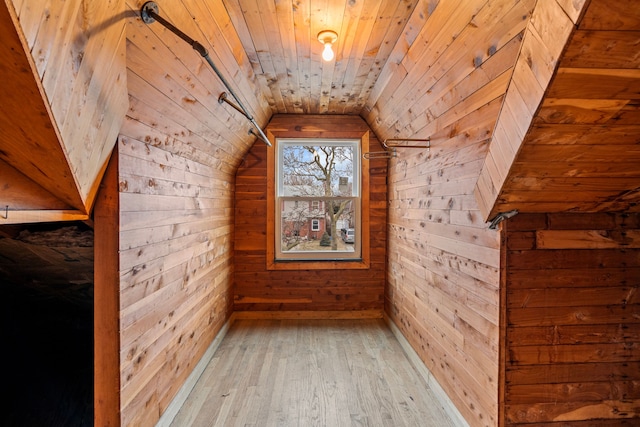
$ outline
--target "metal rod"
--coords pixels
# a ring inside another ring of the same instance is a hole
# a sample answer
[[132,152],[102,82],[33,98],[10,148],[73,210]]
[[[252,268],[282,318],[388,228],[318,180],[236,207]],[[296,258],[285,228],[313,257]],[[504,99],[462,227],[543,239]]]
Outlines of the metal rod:
[[269,141],[264,139],[262,136],[256,133],[255,132],[251,127],[248,132],[248,134],[252,135],[266,143],[266,144],[270,146],[271,145]]
[[218,100],[218,101],[221,105],[223,102],[226,103],[236,110],[249,119],[246,115],[244,111],[237,105],[228,99],[227,92],[223,92],[219,95]]
[[[397,139],[386,139],[381,143],[386,150],[390,147],[409,148],[430,148],[430,138],[424,139],[399,138]],[[388,144],[388,141],[393,141],[397,142],[401,141],[426,142],[426,145],[414,145],[392,144]]]
[[[424,139],[399,138],[397,139],[385,139],[382,144],[386,151],[381,151],[364,153],[363,156],[364,159],[388,159],[397,157],[397,148],[425,148],[430,149],[430,138]],[[426,145],[415,145],[393,144],[389,144],[388,141],[415,141],[426,142]]]
[[367,152],[363,154],[363,158],[368,160],[373,159],[388,159],[397,157],[397,152],[394,147],[393,149],[392,147],[391,151],[383,151]]
[[204,58],[235,100],[237,104],[233,104],[226,99],[226,93],[221,101],[222,94],[218,99],[219,103],[226,102],[248,119],[258,132],[261,140],[265,142],[268,146],[273,146],[268,138],[242,103],[222,74],[211,59],[206,48],[201,44],[190,37],[163,18],[158,13],[158,7],[156,3],[152,1],[145,2],[141,9],[141,19],[147,24],[157,21],[178,36],[188,44]]

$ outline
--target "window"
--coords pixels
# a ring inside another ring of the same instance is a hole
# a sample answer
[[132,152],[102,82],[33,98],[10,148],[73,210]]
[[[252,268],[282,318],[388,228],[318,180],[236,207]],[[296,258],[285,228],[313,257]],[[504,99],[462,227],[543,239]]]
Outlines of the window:
[[[275,260],[315,261],[320,260],[356,260],[362,257],[361,230],[361,157],[360,140],[348,139],[276,139],[275,192]],[[351,230],[351,236],[346,240],[345,235],[347,230]]]

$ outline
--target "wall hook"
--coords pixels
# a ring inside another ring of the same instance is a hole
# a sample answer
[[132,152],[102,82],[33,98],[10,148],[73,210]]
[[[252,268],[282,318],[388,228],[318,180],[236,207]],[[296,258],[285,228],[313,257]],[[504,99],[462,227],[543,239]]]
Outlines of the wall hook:
[[489,229],[497,229],[498,224],[505,220],[510,218],[518,214],[519,213],[517,209],[513,210],[499,213],[491,220],[489,227]]
[[8,215],[9,205],[6,205],[5,210],[5,214],[1,217],[4,219],[8,219]]
[[[428,152],[430,148],[430,138],[423,139],[397,138],[395,139],[386,139],[381,143],[386,151],[368,152],[363,154],[363,159],[377,159],[381,158],[386,159],[397,157],[397,148],[426,148]],[[421,145],[411,145],[399,144],[399,142],[423,142],[427,144]],[[393,144],[388,142],[393,141]]]
[[397,152],[395,148],[391,148],[390,150],[380,151],[378,151],[363,153],[363,158],[368,160],[373,159],[388,159],[397,157]]

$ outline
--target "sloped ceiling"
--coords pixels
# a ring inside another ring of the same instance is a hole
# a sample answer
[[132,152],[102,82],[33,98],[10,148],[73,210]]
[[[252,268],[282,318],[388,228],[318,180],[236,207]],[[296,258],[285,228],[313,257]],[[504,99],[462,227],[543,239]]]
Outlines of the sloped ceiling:
[[[545,63],[551,73],[551,86],[540,86],[540,99],[524,117],[506,116],[503,108],[493,120],[517,122],[520,134],[511,152],[512,160],[502,165],[499,174],[486,167],[486,194],[478,196],[485,219],[501,211],[515,209],[534,212],[640,210],[638,152],[640,141],[638,124],[640,19],[635,0],[551,0],[543,2],[531,0],[401,0],[319,0],[271,1],[241,0],[157,1],[160,15],[206,46],[213,59],[258,124],[263,128],[274,114],[361,114],[382,140],[395,137],[422,138],[437,136],[442,127],[438,119],[442,114],[456,115],[454,99],[463,97],[464,81],[482,75],[495,84],[498,98],[503,86],[514,92],[510,76],[515,63],[535,68],[535,60],[520,49],[535,10],[551,4],[570,20],[568,47]],[[125,81],[129,97],[128,119],[153,124],[160,135],[186,133],[211,146],[212,160],[232,172],[255,139],[248,131],[251,127],[242,115],[217,100],[226,89],[197,53],[158,23],[144,24],[138,16],[143,0],[112,1],[94,18],[95,31],[88,30],[82,18],[99,11],[84,7],[76,20],[76,40],[88,41],[114,27],[109,40],[119,47],[122,34],[126,34],[126,76],[95,72],[103,79],[89,79],[91,85],[120,88]],[[91,133],[93,138],[101,139],[97,148],[85,147],[91,154],[80,156],[82,143],[67,145],[62,133],[63,151],[55,138],[43,138],[26,151],[33,153],[51,143],[60,158],[39,158],[35,168],[19,168],[21,186],[34,182],[33,196],[57,199],[50,209],[73,208],[80,212],[89,211],[113,140],[105,141],[113,132]],[[338,33],[335,61],[323,62],[317,33],[328,28]],[[536,19],[541,34],[558,24],[551,15],[543,13]],[[85,114],[79,109],[82,122],[102,124],[105,115],[98,111]],[[124,117],[121,97],[113,110],[101,112],[112,116],[114,126]],[[46,109],[37,85],[19,92],[38,102]],[[15,145],[16,135],[2,140],[2,148]],[[30,0],[15,1],[21,11],[29,10]],[[40,176],[45,165],[54,170],[44,181]],[[124,56],[118,49],[109,60],[115,64]],[[11,115],[3,108],[5,127],[10,128]],[[52,50],[52,42],[39,44],[34,35],[33,44]],[[46,66],[36,72],[46,84]],[[62,127],[74,135],[74,130],[68,121]],[[109,91],[92,102],[105,100]],[[12,194],[24,194],[17,186]],[[1,159],[12,165],[9,156]]]
[[[507,100],[525,90],[535,91],[537,98],[527,104],[527,115],[504,107],[493,120],[503,124],[501,138],[509,139],[511,159],[500,164],[488,198],[477,197],[485,220],[503,211],[541,212],[625,210],[638,209],[640,174],[638,163],[638,87],[640,80],[638,60],[638,9],[632,0],[552,1],[450,1],[320,0],[269,2],[250,0],[224,0],[208,2],[185,0],[178,2],[157,2],[161,14],[194,38],[203,41],[261,125],[265,125],[273,114],[357,114],[364,117],[380,138],[444,138],[442,117],[455,113],[456,99],[463,99],[466,79],[476,86],[480,68],[490,83],[506,77]],[[192,98],[203,105],[226,89],[214,78],[205,80],[200,58],[179,40],[155,22],[149,26],[131,20],[129,55],[130,73],[137,79],[148,80],[165,95],[173,91],[149,70],[150,61],[161,67],[163,57],[167,76],[193,71],[210,93]],[[327,28],[338,33],[335,61],[325,62],[321,59],[322,46],[316,35]],[[509,81],[512,67],[536,78],[535,89]],[[235,147],[245,147],[253,141],[242,140],[243,119],[235,115],[230,129],[235,135]],[[176,69],[170,57],[179,57],[186,69]],[[222,139],[228,138],[227,130],[211,125]],[[141,2],[127,1],[132,13],[138,9]],[[130,85],[131,98],[138,99],[138,92]],[[225,110],[208,107],[218,115]],[[192,79],[179,84],[183,90]],[[496,83],[496,97],[501,93]]]
[[3,105],[0,113],[0,164],[4,169],[0,174],[4,191],[1,198],[6,212],[0,220],[1,224],[88,219],[98,187],[127,109],[123,0],[48,2],[7,0],[0,4],[0,36],[2,40],[0,51],[0,78],[3,82],[0,88]]
[[[326,1],[259,2],[243,0],[225,0],[225,7],[266,100],[274,113],[335,114],[359,114],[370,96],[375,84],[401,38],[415,36],[435,2],[420,2],[416,0],[388,1]],[[338,37],[333,47],[336,59],[327,63],[320,58],[324,46],[317,40],[317,35],[324,30],[336,31]]]
[[[603,1],[593,0],[575,17],[568,16],[551,2],[539,3],[524,41],[522,51],[497,126],[485,167],[479,179],[476,193],[486,219],[514,209],[524,212],[572,212],[640,211],[640,8],[636,2],[628,0]],[[555,58],[550,69],[540,58]],[[533,103],[536,93],[540,93],[540,100]],[[550,28],[549,23],[555,23],[555,29]]]
[[[49,109],[41,95],[41,87],[34,77],[29,59],[25,54],[19,37],[15,30],[7,7],[0,5],[0,35],[3,46],[0,64],[0,79],[4,82],[0,87],[0,96],[4,102],[0,114],[0,124],[2,131],[0,150],[0,177],[4,184],[3,188],[2,207],[9,206],[12,211],[44,208],[49,207],[53,209],[80,209],[82,205],[68,164],[58,144],[58,137],[49,118]],[[17,170],[13,165],[22,165]]]

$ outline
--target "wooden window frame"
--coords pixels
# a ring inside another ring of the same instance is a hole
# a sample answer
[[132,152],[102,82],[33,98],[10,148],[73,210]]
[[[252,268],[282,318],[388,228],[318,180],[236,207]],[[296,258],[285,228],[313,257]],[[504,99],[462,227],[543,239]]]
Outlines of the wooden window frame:
[[[266,270],[318,270],[341,269],[370,269],[370,228],[369,209],[370,179],[368,165],[363,162],[361,166],[361,234],[361,255],[360,259],[330,260],[276,260],[275,236],[275,229],[276,213],[275,209],[276,197],[276,163],[277,159],[276,144],[267,149],[267,208],[266,253]],[[360,139],[360,153],[369,152],[369,132],[365,131],[359,137],[347,136],[342,137],[338,136],[326,139]],[[279,138],[290,138],[285,135],[275,135],[267,128],[267,137],[276,143]],[[313,140],[321,140],[323,137],[317,137]]]

